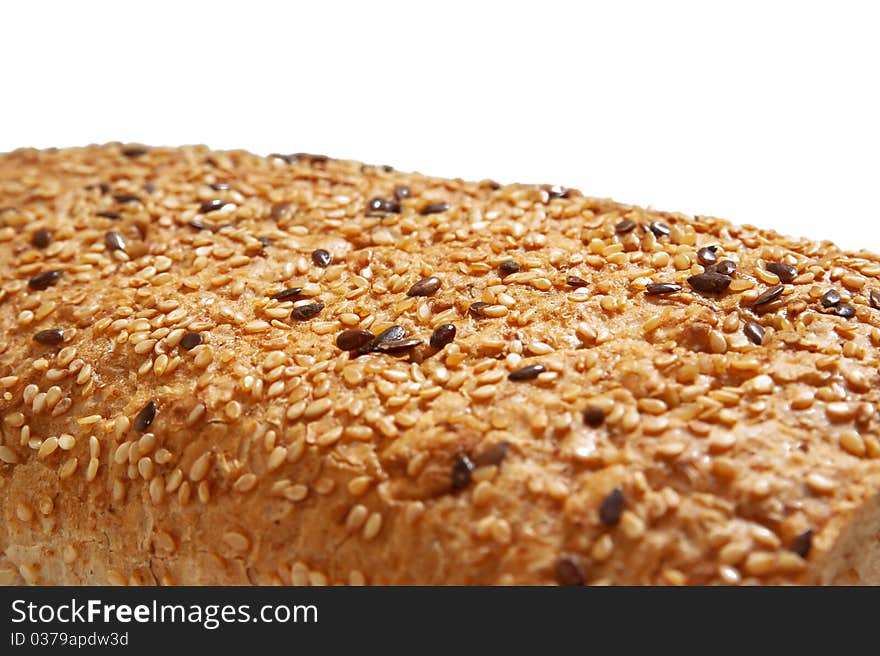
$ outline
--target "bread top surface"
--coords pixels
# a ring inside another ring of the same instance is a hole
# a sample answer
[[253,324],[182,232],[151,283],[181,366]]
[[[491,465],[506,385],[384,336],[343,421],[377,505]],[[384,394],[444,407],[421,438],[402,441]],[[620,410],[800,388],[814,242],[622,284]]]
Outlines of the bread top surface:
[[122,517],[131,506],[153,506],[144,549],[174,551],[193,541],[219,563],[244,561],[257,581],[288,581],[305,566],[317,581],[387,583],[808,583],[849,516],[876,494],[880,472],[877,408],[880,258],[708,217],[649,211],[550,186],[445,180],[311,155],[265,157],[198,147],[154,148],[110,145],[52,151],[20,150],[0,156],[0,495],[7,498],[0,543],[39,543],[75,524],[104,527],[106,511]]

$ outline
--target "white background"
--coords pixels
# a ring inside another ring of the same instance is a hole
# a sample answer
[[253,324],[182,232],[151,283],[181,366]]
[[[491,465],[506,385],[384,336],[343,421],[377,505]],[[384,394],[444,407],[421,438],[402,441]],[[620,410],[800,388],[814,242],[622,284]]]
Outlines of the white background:
[[171,145],[201,141],[217,148],[240,147],[260,152],[317,152],[446,176],[564,184],[594,195],[670,210],[712,214],[801,236],[832,239],[845,247],[880,250],[880,43],[878,13],[868,2],[555,2],[321,2],[4,2],[0,7],[0,152],[22,146],[64,146],[119,140]]

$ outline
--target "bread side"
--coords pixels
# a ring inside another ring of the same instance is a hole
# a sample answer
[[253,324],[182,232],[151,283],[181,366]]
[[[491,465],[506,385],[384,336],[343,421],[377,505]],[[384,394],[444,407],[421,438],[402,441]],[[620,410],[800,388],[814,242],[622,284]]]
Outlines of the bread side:
[[445,180],[309,155],[260,157],[243,152],[107,146],[55,151],[22,150],[0,156],[0,571],[5,583],[106,584],[701,584],[880,583],[880,444],[877,431],[880,258],[714,219],[643,210],[553,187]]

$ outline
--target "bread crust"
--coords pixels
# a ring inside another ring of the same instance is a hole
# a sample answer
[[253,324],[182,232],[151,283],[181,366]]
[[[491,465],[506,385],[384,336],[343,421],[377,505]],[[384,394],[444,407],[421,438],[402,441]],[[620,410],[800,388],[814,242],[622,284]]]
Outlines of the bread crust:
[[[877,425],[880,324],[880,257],[707,217],[648,211],[554,187],[445,180],[311,155],[261,157],[241,151],[215,152],[204,147],[152,148],[108,144],[68,150],[20,150],[0,156],[0,577],[12,584],[717,584],[880,583],[880,447]],[[395,325],[404,329],[390,341],[343,352],[335,341],[345,329],[379,333]],[[455,338],[438,349],[428,345],[435,328],[455,325]]]

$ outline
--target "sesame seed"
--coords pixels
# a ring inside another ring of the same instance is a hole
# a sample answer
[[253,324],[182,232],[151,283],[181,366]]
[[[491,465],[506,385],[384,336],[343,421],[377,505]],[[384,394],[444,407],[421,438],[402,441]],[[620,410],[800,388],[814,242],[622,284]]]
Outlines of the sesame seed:
[[584,584],[585,580],[584,571],[572,557],[564,556],[557,560],[555,571],[557,582],[563,586],[580,586]]
[[357,350],[371,343],[376,338],[371,331],[363,329],[350,329],[342,332],[337,336],[336,341],[337,347],[344,351],[350,351]]
[[295,287],[291,288],[288,288],[274,294],[270,297],[278,301],[282,301],[294,300],[298,299],[303,289],[302,287]]
[[500,464],[504,459],[510,447],[510,442],[506,441],[502,441],[490,447],[478,456],[475,460],[475,466],[480,467],[491,466]]
[[324,304],[319,302],[300,306],[293,309],[291,313],[291,318],[301,321],[308,320],[318,315],[324,308]]
[[321,249],[316,249],[311,254],[311,258],[314,264],[319,267],[324,268],[330,265],[332,261],[332,256],[327,250]]
[[430,347],[437,349],[441,349],[452,342],[455,338],[457,331],[455,326],[451,324],[442,324],[433,331],[430,340]]
[[105,235],[105,244],[110,251],[126,251],[126,246],[125,241],[119,233],[115,231],[108,231]]
[[857,457],[862,457],[866,452],[866,447],[865,442],[861,435],[856,430],[845,430],[840,434],[839,441],[840,446],[848,453]]
[[50,286],[54,285],[60,278],[63,272],[60,270],[51,270],[42,272],[32,277],[28,282],[29,287],[34,290],[44,290]]
[[202,343],[202,338],[200,334],[196,332],[187,332],[180,338],[180,345],[184,350],[189,351]]
[[784,286],[782,284],[778,284],[771,287],[766,290],[757,297],[753,303],[752,307],[758,307],[772,302],[778,299],[782,294],[784,290]]
[[376,537],[380,531],[382,526],[382,518],[381,514],[373,512],[364,525],[363,534],[364,539],[370,540]]
[[753,322],[746,322],[743,329],[743,332],[750,342],[756,345],[761,345],[765,334],[765,330],[760,324]]
[[433,276],[429,277],[423,278],[414,284],[407,292],[407,296],[414,297],[420,297],[431,296],[437,292],[441,286],[441,282],[439,278]]
[[814,472],[807,475],[806,480],[807,485],[817,494],[830,494],[837,487],[834,481],[826,476],[815,472]]
[[522,266],[513,260],[507,260],[500,263],[498,267],[499,276],[503,278],[507,276],[520,271]]
[[705,266],[711,266],[717,264],[717,246],[712,245],[710,246],[702,247],[697,251],[697,255],[699,263]]
[[203,480],[210,470],[211,458],[211,451],[206,451],[194,461],[189,470],[189,479],[194,482],[199,482]]
[[655,221],[648,224],[648,228],[655,236],[659,237],[668,236],[671,232],[669,226],[657,221]]
[[48,329],[37,332],[33,337],[33,340],[39,344],[48,345],[56,345],[62,343],[64,338],[64,334],[62,330],[58,329]]
[[8,446],[4,446],[0,445],[0,461],[1,461],[7,464],[18,464],[18,457],[14,450]]
[[578,288],[587,287],[589,283],[585,280],[577,276],[569,275],[566,279],[566,284],[571,287]]
[[707,272],[689,277],[687,280],[688,284],[696,291],[706,294],[719,294],[724,292],[729,286],[732,280],[731,276],[713,271],[707,271]]
[[471,481],[474,468],[473,462],[465,455],[461,455],[454,460],[451,471],[451,479],[453,490],[459,490],[463,489],[469,485]]
[[586,425],[595,428],[601,426],[605,420],[605,415],[601,407],[595,405],[591,405],[586,408],[583,413],[583,420]]
[[681,291],[682,287],[680,285],[673,283],[649,283],[645,289],[645,293],[649,295],[662,295]]
[[139,411],[134,420],[133,425],[134,430],[138,432],[145,432],[154,420],[157,413],[157,407],[154,401],[151,400]]
[[841,301],[841,297],[838,291],[834,289],[830,289],[823,294],[820,299],[820,304],[825,308],[830,308],[838,305]]
[[613,526],[619,523],[624,506],[624,496],[621,488],[615,487],[603,500],[599,509],[599,517],[601,522],[607,526]]
[[782,283],[790,283],[797,277],[798,273],[796,268],[787,264],[779,262],[770,262],[765,265],[766,270],[776,275]]
[[812,529],[807,529],[795,537],[790,547],[791,551],[806,559],[810,552],[812,545],[812,540],[814,532]]
[[147,154],[148,151],[144,148],[140,147],[130,147],[122,150],[121,153],[124,157],[133,158],[141,156]]
[[508,376],[508,380],[516,382],[533,380],[546,370],[545,366],[541,364],[534,364],[522,367],[511,372]]
[[139,196],[131,194],[117,194],[113,196],[114,201],[121,204],[126,204],[136,202],[142,202]]
[[393,194],[395,199],[399,201],[411,197],[411,191],[409,187],[401,185],[395,187]]
[[633,221],[628,219],[624,219],[618,223],[614,226],[614,230],[616,234],[624,234],[632,231],[638,225]]
[[42,249],[48,247],[52,239],[52,233],[48,230],[44,229],[34,230],[32,234],[30,244],[36,248]]
[[103,210],[101,211],[96,211],[95,215],[102,218],[106,218],[112,220],[116,220],[120,219],[121,215],[119,212],[107,210]]
[[202,202],[199,208],[199,212],[202,214],[207,214],[219,210],[225,206],[226,202],[220,199],[213,199]]
[[426,215],[444,212],[448,210],[450,206],[447,202],[441,202],[430,203],[422,207],[418,212],[422,215]]

